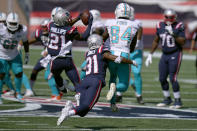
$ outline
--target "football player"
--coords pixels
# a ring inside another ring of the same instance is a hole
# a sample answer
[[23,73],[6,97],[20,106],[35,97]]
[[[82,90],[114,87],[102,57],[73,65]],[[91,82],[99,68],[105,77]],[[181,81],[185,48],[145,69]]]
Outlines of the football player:
[[1,64],[0,73],[0,100],[1,98],[2,86],[3,82],[4,81],[2,81],[6,73],[8,64],[10,66],[15,76],[14,82],[15,80],[16,94],[16,98],[20,101],[22,102],[21,88],[22,80],[23,69],[21,56],[17,48],[18,43],[21,41],[22,41],[24,46],[25,52],[25,63],[27,63],[29,59],[29,48],[27,38],[27,27],[23,25],[19,24],[19,19],[18,14],[17,14],[13,12],[11,13],[9,13],[6,20],[6,26],[3,26],[3,28],[0,28],[0,37],[1,41],[0,48],[0,66]]
[[171,84],[172,84],[174,99],[175,99],[174,104],[169,108],[181,108],[182,106],[181,98],[180,93],[180,88],[179,84],[177,80],[177,76],[179,71],[182,59],[182,50],[183,46],[185,43],[185,37],[184,26],[182,22],[177,22],[176,20],[177,16],[176,12],[172,9],[166,9],[164,12],[164,21],[157,24],[157,28],[156,35],[153,41],[151,50],[145,62],[146,67],[147,65],[148,67],[151,62],[152,64],[152,55],[158,46],[160,40],[161,40],[162,48],[162,55],[159,64],[159,81],[160,81],[163,92],[164,98],[163,102],[162,102],[156,105],[160,107],[161,107],[169,105],[173,102],[170,96],[169,88],[169,84],[167,80],[168,75],[169,76]]
[[[130,5],[131,9],[131,14],[130,18],[132,22],[133,21],[137,23],[138,27],[137,41],[136,46],[134,52],[130,53],[130,59],[136,61],[138,65],[137,67],[132,65],[131,66],[131,72],[132,72],[134,76],[134,81],[131,76],[130,80],[130,84],[133,88],[135,90],[135,94],[137,99],[137,102],[140,104],[144,104],[142,97],[142,82],[141,71],[143,59],[143,38],[142,34],[143,34],[142,22],[140,20],[136,19],[135,20],[134,12],[134,8],[131,6]],[[121,92],[117,92],[116,95],[116,100],[117,102],[121,102],[122,100],[122,94]]]
[[80,80],[77,69],[76,68],[73,62],[71,48],[72,50],[72,42],[74,39],[77,40],[86,40],[90,33],[90,31],[92,24],[93,19],[91,14],[89,15],[88,20],[88,26],[86,30],[83,34],[79,34],[77,30],[77,28],[70,26],[70,12],[64,9],[57,12],[54,16],[54,21],[48,24],[49,40],[49,44],[47,47],[48,53],[48,57],[51,57],[50,68],[51,66],[51,72],[53,73],[58,89],[63,92],[68,92],[65,86],[67,85],[63,83],[63,80],[61,76],[62,71],[65,71],[66,74],[73,84],[73,85],[77,85],[78,84]]
[[[93,23],[91,29],[90,34],[96,34],[101,35],[103,34],[105,30],[105,26],[101,20],[100,11],[96,10],[97,9],[93,9],[91,10],[90,11],[91,15],[92,13],[93,19]],[[86,67],[85,69],[86,63],[86,61],[84,61],[80,67],[81,68],[80,79],[83,79],[85,77],[85,73]]]
[[132,60],[126,59],[122,57],[120,59],[116,56],[110,54],[109,47],[102,45],[103,41],[102,37],[96,34],[93,34],[87,39],[89,50],[86,54],[86,59],[87,63],[86,68],[86,75],[84,79],[76,86],[76,92],[79,94],[80,98],[79,102],[78,102],[77,106],[74,106],[71,101],[67,101],[66,105],[65,106],[62,110],[60,117],[58,118],[57,125],[60,125],[64,120],[70,116],[77,115],[83,117],[91,110],[98,100],[100,95],[101,90],[105,85],[105,77],[106,73],[107,61],[105,60],[109,60],[114,61],[120,63],[126,63],[133,64]]
[[[129,54],[134,51],[137,39],[137,36],[138,26],[136,22],[130,20],[131,9],[129,5],[126,3],[122,3],[118,4],[115,10],[115,13],[116,19],[107,20],[106,22],[106,26],[107,30],[105,31],[103,35],[105,41],[109,36],[110,40],[110,50],[113,55],[118,56],[118,58],[124,57],[125,58],[129,58]],[[118,109],[116,105],[116,100],[115,95],[115,91],[124,92],[128,89],[129,83],[129,64],[116,63],[112,61],[110,61],[108,65],[109,70],[110,74],[110,89],[108,93],[107,94],[107,100],[110,101],[111,105],[112,111],[117,111]],[[117,76],[119,80],[117,84],[115,86]]]

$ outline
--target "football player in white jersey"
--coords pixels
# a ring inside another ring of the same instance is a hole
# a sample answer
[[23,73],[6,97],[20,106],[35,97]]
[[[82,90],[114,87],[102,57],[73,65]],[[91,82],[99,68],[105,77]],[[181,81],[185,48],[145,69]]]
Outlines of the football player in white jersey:
[[[142,22],[140,21],[141,20],[135,19],[134,12],[134,8],[131,6],[130,5],[131,9],[131,19],[130,17],[131,21],[137,22],[135,23],[137,24],[139,29],[138,28],[137,41],[136,46],[134,52],[130,53],[130,59],[136,61],[136,62],[138,65],[137,67],[132,65],[131,66],[131,72],[133,73],[134,79],[134,81],[131,76],[130,80],[130,84],[133,88],[135,90],[135,94],[137,99],[137,102],[140,104],[144,104],[142,97],[142,82],[141,71],[143,59],[143,38],[142,34],[143,34]],[[116,100],[117,102],[121,102],[122,100],[122,96],[121,92],[117,92],[116,96]]]
[[[105,30],[105,26],[104,24],[101,20],[100,11],[95,9],[91,9],[93,10],[90,10],[91,15],[92,13],[93,19],[93,23],[91,29],[90,34],[97,34],[102,36],[102,34],[103,34]],[[86,61],[84,61],[81,66],[80,69],[81,67],[80,79],[83,79],[85,76],[85,71]]]
[[[105,31],[103,35],[105,41],[109,36],[110,40],[110,50],[112,54],[118,56],[116,60],[117,61],[112,62],[110,61],[108,65],[109,70],[110,74],[110,89],[108,93],[107,94],[107,100],[110,101],[111,105],[112,111],[117,111],[117,109],[118,109],[116,105],[115,94],[116,91],[124,92],[128,89],[129,83],[129,64],[122,64],[120,63],[121,57],[129,58],[129,54],[134,51],[136,45],[137,37],[138,26],[136,22],[130,20],[130,16],[131,12],[130,6],[126,3],[122,3],[118,4],[115,10],[115,13],[116,19],[107,20],[106,22],[106,26],[107,30]],[[118,80],[119,80],[117,84],[115,84],[118,76]]]
[[2,81],[7,71],[6,68],[8,64],[11,68],[15,76],[14,82],[15,80],[16,94],[16,98],[20,101],[22,101],[21,89],[22,79],[23,69],[21,56],[17,48],[18,45],[20,41],[22,41],[24,46],[25,52],[25,63],[27,63],[29,59],[29,48],[27,38],[27,27],[23,25],[19,24],[19,15],[13,12],[11,13],[9,13],[6,20],[6,26],[3,26],[3,28],[0,28],[0,67],[1,65],[0,72],[0,100],[1,98],[2,86],[3,82],[4,81]]

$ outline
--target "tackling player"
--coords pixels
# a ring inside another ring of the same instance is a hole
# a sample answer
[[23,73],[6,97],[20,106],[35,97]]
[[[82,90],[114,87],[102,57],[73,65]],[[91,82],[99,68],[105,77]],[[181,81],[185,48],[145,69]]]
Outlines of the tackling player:
[[57,122],[57,125],[59,125],[67,118],[74,115],[78,115],[82,117],[83,117],[91,110],[98,100],[100,95],[101,90],[105,85],[105,80],[107,64],[107,60],[116,61],[117,61],[117,57],[120,63],[126,63],[133,64],[133,61],[122,57],[120,59],[116,56],[112,55],[109,50],[109,47],[102,45],[103,41],[102,37],[96,34],[93,34],[87,39],[89,50],[86,54],[86,59],[87,63],[86,68],[86,75],[84,79],[75,87],[78,94],[80,94],[80,99],[77,106],[74,106],[71,101],[67,101],[66,105],[65,106],[62,110],[61,114]]
[[181,98],[180,93],[180,88],[179,84],[177,80],[177,76],[179,71],[182,59],[182,50],[183,46],[185,43],[185,34],[184,30],[185,30],[182,22],[177,22],[176,20],[177,16],[176,12],[172,9],[166,9],[164,12],[164,22],[161,22],[157,24],[157,28],[156,35],[153,41],[151,50],[145,62],[146,67],[147,65],[148,67],[151,62],[152,64],[152,55],[158,46],[160,40],[161,40],[162,48],[162,55],[159,64],[159,79],[162,87],[164,98],[163,102],[162,102],[156,105],[160,107],[161,107],[169,105],[172,103],[169,90],[169,84],[167,80],[168,74],[172,85],[173,90],[173,94],[175,99],[173,106],[170,106],[170,108],[181,108],[182,106]]

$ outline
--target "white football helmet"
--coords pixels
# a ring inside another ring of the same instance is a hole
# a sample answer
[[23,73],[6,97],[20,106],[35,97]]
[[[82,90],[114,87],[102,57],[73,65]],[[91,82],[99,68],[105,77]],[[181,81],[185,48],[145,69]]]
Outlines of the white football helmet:
[[13,13],[9,13],[6,20],[7,28],[11,31],[16,31],[18,29],[19,25],[19,17],[17,13],[11,12]]
[[62,7],[57,7],[53,8],[53,9],[51,13],[51,19],[53,22],[54,16],[56,13],[57,12],[60,10],[64,10],[63,9]]
[[120,18],[121,17],[130,19],[131,12],[131,8],[130,7],[127,3],[121,3],[117,5],[115,10],[115,14],[116,18]]
[[5,22],[6,20],[6,13],[2,12],[0,12],[0,22]]
[[96,34],[93,34],[89,36],[87,41],[89,49],[92,50],[98,48],[102,45],[103,41],[102,37],[101,36]]
[[93,19],[94,21],[102,19],[101,18],[100,13],[101,12],[95,9],[91,9],[93,10],[90,10],[91,15],[92,13]]
[[60,26],[64,26],[68,24],[70,19],[70,12],[64,9],[62,10],[60,10],[57,12],[56,13],[54,16],[54,21],[55,25]]
[[172,9],[166,9],[164,12],[164,16],[165,18],[164,19],[167,25],[170,25],[176,21],[177,16],[176,12]]
[[131,5],[130,8],[131,10],[130,15],[130,19],[133,20],[135,19],[135,14],[134,16],[135,11],[133,7]]

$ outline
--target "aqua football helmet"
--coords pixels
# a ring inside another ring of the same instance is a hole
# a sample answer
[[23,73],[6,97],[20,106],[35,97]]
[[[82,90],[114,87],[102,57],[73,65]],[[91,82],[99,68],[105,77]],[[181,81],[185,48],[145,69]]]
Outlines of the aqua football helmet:
[[115,17],[117,18],[121,18],[119,17],[124,18],[130,19],[131,11],[131,10],[130,6],[126,3],[121,3],[117,5],[115,11]]
[[13,13],[9,13],[6,20],[7,28],[11,31],[16,31],[18,29],[19,25],[19,17],[17,13],[11,12]]
[[102,45],[103,41],[102,37],[101,36],[96,34],[93,34],[89,36],[87,41],[89,49],[92,50],[98,48]]

